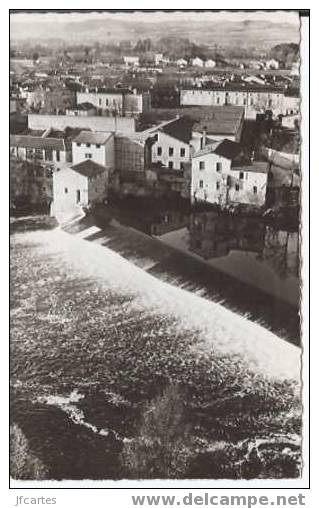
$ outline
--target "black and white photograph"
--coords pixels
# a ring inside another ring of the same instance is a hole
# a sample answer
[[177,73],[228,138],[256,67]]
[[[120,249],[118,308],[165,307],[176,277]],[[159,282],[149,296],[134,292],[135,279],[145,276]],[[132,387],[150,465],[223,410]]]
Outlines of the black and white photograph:
[[300,212],[309,205],[304,201],[303,182],[308,168],[302,162],[301,123],[308,120],[301,91],[307,63],[301,58],[302,20],[310,11],[286,10],[25,10],[10,10],[10,479],[15,485],[25,482],[71,481],[200,480],[218,481],[301,480],[305,475],[305,428],[303,387],[307,384],[302,367],[307,336],[303,331],[302,241],[306,233]]

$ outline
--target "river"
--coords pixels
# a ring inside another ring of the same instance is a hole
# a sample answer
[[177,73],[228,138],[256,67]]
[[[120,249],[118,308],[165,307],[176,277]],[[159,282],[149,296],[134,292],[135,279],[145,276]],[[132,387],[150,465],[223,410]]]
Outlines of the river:
[[[142,407],[171,382],[183,387],[194,435],[210,451],[213,443],[235,447],[242,461],[247,454],[247,443],[262,442],[268,454],[256,474],[260,477],[295,477],[298,472],[291,464],[296,453],[300,457],[300,350],[251,318],[234,311],[221,301],[215,301],[199,280],[197,291],[191,278],[187,284],[185,268],[191,270],[190,258],[143,233],[138,233],[112,217],[107,226],[101,228],[92,217],[64,228],[44,229],[43,219],[20,219],[13,222],[11,240],[11,419],[21,427],[34,451],[49,468],[50,479],[116,479],[125,476],[120,458],[124,442],[135,437]],[[209,466],[203,463],[199,472],[189,472],[188,477],[216,477]],[[288,451],[288,465],[276,466],[283,447]],[[173,281],[173,266],[180,268]],[[227,477],[236,477],[235,468]]]

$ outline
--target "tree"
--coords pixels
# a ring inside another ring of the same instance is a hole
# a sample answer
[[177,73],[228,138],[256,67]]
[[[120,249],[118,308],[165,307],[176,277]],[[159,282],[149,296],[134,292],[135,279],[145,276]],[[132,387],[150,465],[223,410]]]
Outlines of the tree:
[[27,439],[20,428],[20,427],[15,424],[10,427],[10,473],[13,479],[30,480],[41,480],[47,478],[48,472],[46,467],[39,458],[35,456],[31,450]]
[[35,63],[37,62],[39,58],[39,54],[38,52],[34,52],[33,55],[33,62]]
[[185,410],[181,390],[175,385],[169,385],[163,393],[147,404],[143,413],[139,433],[136,438],[125,443],[122,455],[122,461],[129,477],[141,479],[150,478],[182,478],[187,468],[189,455],[189,441],[188,428],[185,422]]

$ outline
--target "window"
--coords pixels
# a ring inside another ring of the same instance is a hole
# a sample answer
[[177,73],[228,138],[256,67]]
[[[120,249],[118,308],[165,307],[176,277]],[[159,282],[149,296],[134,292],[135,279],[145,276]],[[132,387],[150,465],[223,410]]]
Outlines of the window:
[[162,148],[163,147],[159,146],[157,148],[157,155],[160,156],[162,155]]
[[199,169],[201,170],[205,169],[205,161],[200,161],[199,164]]
[[184,163],[182,162],[180,162],[180,169],[183,170],[184,168]]
[[43,160],[43,151],[44,150],[37,148],[35,150],[35,158],[39,160]]
[[222,168],[222,164],[221,162],[217,162],[216,165],[216,170],[217,172],[221,172]]
[[92,145],[90,143],[86,143],[86,147],[90,147]]
[[220,182],[216,182],[216,189],[219,190],[220,188]]
[[99,99],[99,106],[103,105],[102,104],[102,101],[100,97]]
[[53,151],[52,149],[49,149],[45,150],[45,160],[48,161],[52,161],[53,159]]
[[108,99],[105,99],[105,104],[107,107],[109,103]]
[[101,145],[100,144],[96,144],[96,148],[99,149]]
[[202,188],[203,188],[203,180],[200,180],[199,183],[199,187]]
[[80,203],[81,199],[81,195],[80,190],[77,190],[76,193],[76,202],[79,203]]
[[85,158],[91,159],[92,158],[92,154],[88,153],[86,153],[85,156]]
[[240,186],[238,185],[240,184],[236,184],[235,186],[235,190],[238,191],[239,191]]
[[242,181],[244,178],[244,172],[240,172],[239,175],[239,177]]
[[254,194],[257,194],[257,186],[254,186],[253,189]]
[[185,157],[185,151],[186,153],[185,148],[181,148],[180,151],[180,155],[181,157]]
[[81,147],[81,143],[78,142],[75,144],[79,147]]
[[174,152],[174,148],[170,147],[169,148],[169,156],[173,156]]
[[169,161],[168,167],[171,169],[173,169],[173,162],[171,161]]
[[68,189],[69,188],[65,187],[64,192],[66,195],[68,193]]
[[60,151],[58,150],[56,150],[56,161],[60,162]]

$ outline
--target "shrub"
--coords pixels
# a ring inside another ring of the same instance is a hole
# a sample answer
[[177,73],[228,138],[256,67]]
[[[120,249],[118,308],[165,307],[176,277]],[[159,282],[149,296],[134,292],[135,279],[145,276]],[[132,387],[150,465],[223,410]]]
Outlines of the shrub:
[[187,468],[189,456],[188,439],[189,439],[188,430],[185,420],[185,411],[181,390],[175,385],[169,385],[162,394],[146,405],[142,418],[139,434],[135,439],[125,442],[122,454],[122,462],[129,477],[142,479],[151,478],[182,478]]
[[46,478],[48,472],[46,467],[38,457],[36,457],[30,449],[28,441],[20,428],[15,424],[10,427],[10,473],[12,478],[23,480],[41,480]]

